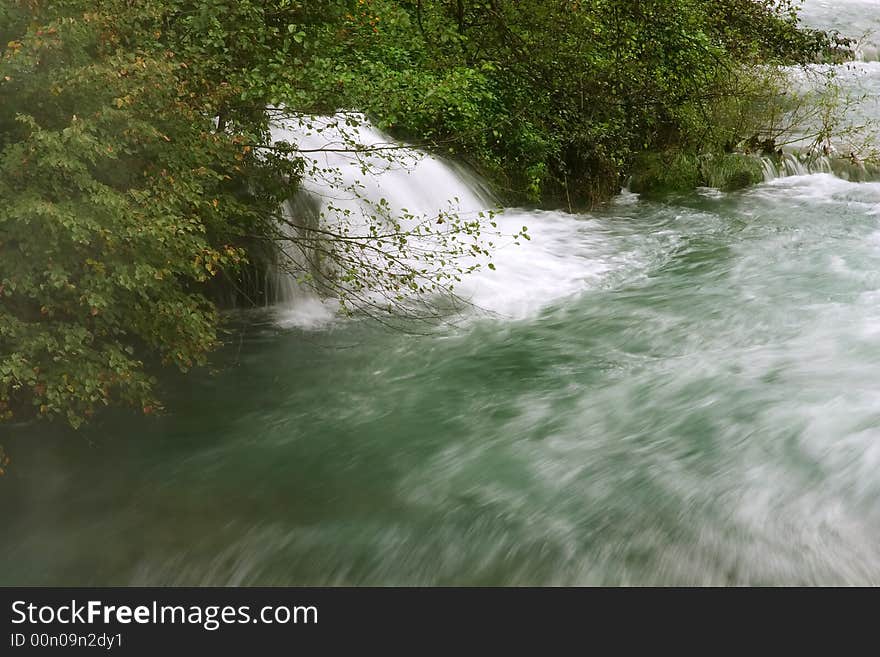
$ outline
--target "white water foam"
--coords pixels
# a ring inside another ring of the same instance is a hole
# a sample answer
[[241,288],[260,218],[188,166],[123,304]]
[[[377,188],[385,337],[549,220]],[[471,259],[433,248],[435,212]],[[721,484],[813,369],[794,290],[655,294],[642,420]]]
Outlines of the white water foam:
[[[272,140],[297,145],[309,164],[302,186],[321,208],[318,221],[328,225],[345,220],[355,233],[366,234],[378,206],[385,207],[391,216],[411,215],[419,219],[449,212],[470,220],[483,216],[483,240],[492,257],[470,256],[458,262],[464,266],[479,264],[480,268],[462,278],[453,291],[476,310],[509,319],[520,319],[532,315],[548,304],[593,286],[613,265],[602,258],[606,242],[590,219],[562,213],[510,209],[490,217],[495,201],[479,178],[460,167],[395,141],[371,125],[361,114],[340,114],[330,117],[287,117],[276,120],[272,128]],[[279,324],[311,329],[320,328],[334,320],[336,302],[321,299],[312,291],[296,283],[293,277],[283,273],[288,278],[278,286],[282,298],[278,310]],[[294,216],[300,209],[292,202],[285,211],[295,221],[304,221]],[[526,226],[530,239],[512,238]],[[287,253],[292,260],[303,263],[302,253]],[[417,223],[417,219],[410,219],[403,227]]]

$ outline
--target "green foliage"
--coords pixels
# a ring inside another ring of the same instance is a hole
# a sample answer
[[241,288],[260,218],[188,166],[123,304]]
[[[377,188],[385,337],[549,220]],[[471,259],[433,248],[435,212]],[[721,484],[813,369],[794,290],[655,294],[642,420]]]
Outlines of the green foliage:
[[[257,160],[248,143],[260,138],[257,125],[243,125],[238,133],[214,131],[211,118],[228,93],[222,88],[209,92],[207,81],[172,51],[164,50],[148,36],[160,32],[147,11],[135,16],[108,2],[104,12],[76,11],[76,2],[61,5],[71,11],[42,13],[39,5],[19,2],[25,31],[8,45],[0,58],[0,93],[9,100],[0,106],[0,412],[2,418],[60,417],[76,427],[100,408],[111,404],[134,406],[149,414],[160,407],[149,365],[157,361],[184,370],[205,362],[206,355],[217,343],[217,311],[199,290],[210,278],[234,272],[246,256],[237,242],[258,225],[267,210],[276,208],[282,196],[266,187],[282,164]],[[261,180],[261,185],[243,186],[246,180]]]
[[804,28],[797,23],[801,3],[797,0],[716,0],[711,3],[710,19],[712,31],[720,36],[726,47],[740,59],[761,63],[772,61],[784,64],[806,64],[824,60],[838,61],[852,58],[852,40],[841,37],[836,33]]
[[494,180],[498,189],[512,202],[546,201],[588,206],[607,199],[640,151],[676,149],[697,153],[720,152],[748,136],[747,117],[756,104],[777,91],[752,64],[805,62],[818,59],[836,43],[829,34],[800,30],[794,2],[767,0],[576,0],[526,1],[364,0],[342,4],[348,9],[332,20],[314,20],[306,30],[304,87],[289,99],[296,106],[314,106],[314,98],[332,99],[332,107],[358,107],[399,136],[463,158]]

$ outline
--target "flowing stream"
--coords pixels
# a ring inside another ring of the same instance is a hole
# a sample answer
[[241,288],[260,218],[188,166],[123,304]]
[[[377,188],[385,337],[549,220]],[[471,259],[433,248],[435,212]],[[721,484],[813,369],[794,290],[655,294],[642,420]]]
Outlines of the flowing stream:
[[[152,585],[287,584],[550,584],[880,584],[880,182],[851,182],[828,172],[775,177],[762,184],[730,195],[707,189],[659,203],[624,193],[610,207],[589,216],[508,208],[497,219],[502,233],[527,225],[532,241],[502,244],[488,268],[466,279],[459,291],[474,303],[458,321],[415,334],[387,330],[375,323],[339,318],[332,307],[290,287],[277,307],[235,315],[237,332],[211,371],[165,382],[170,411],[160,418],[109,417],[79,435],[45,426],[17,426],[0,440],[16,460],[0,484],[0,584]],[[382,173],[374,182],[393,204],[427,210],[455,196],[463,213],[492,205],[478,181],[448,163],[424,157],[415,168]],[[876,0],[808,0],[804,20],[857,35],[878,25]],[[862,68],[877,67],[876,36],[864,46]],[[880,93],[880,74],[858,80],[876,98]]]

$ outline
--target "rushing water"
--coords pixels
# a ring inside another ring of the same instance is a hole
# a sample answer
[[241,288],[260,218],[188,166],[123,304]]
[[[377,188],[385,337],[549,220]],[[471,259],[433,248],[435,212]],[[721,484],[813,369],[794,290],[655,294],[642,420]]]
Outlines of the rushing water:
[[[532,241],[503,247],[494,258],[497,268],[468,279],[463,290],[476,304],[461,321],[420,336],[392,332],[370,323],[330,318],[324,305],[292,296],[288,306],[236,317],[240,332],[216,361],[218,371],[166,382],[170,410],[161,418],[110,417],[83,435],[33,426],[19,427],[1,440],[16,460],[0,485],[0,584],[880,584],[880,209],[880,182],[854,183],[825,173],[778,178],[744,192],[724,194],[708,190],[656,204],[627,194],[593,216],[508,209],[499,220],[503,230],[527,223]],[[393,183],[397,194],[431,200],[425,189],[457,185],[466,204],[483,197],[447,166],[431,160],[426,173]],[[868,1],[816,2],[808,10],[835,5],[862,19]]]
[[815,28],[837,30],[843,35],[857,40],[860,59],[877,61],[880,57],[880,9],[876,0],[805,0],[801,14],[802,21],[807,25]]

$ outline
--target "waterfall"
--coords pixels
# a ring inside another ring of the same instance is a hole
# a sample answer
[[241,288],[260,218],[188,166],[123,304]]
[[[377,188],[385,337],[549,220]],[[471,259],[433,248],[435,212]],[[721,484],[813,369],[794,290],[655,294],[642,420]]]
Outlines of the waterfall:
[[816,174],[826,174],[833,175],[842,179],[855,182],[875,181],[880,179],[880,167],[874,164],[862,162],[854,156],[849,157],[821,155],[817,156],[803,156],[793,153],[786,153],[780,157],[771,157],[765,156],[761,158],[765,181],[792,176],[802,176]]
[[761,158],[765,181],[769,181],[778,178],[791,176],[808,175],[812,173],[819,173],[830,172],[830,162],[828,157],[822,156],[815,158],[801,158],[793,153],[786,153],[780,157],[771,157],[765,156]]
[[298,192],[281,207],[280,238],[276,264],[272,272],[269,287],[273,292],[270,303],[273,307],[283,309],[284,317],[282,323],[300,326],[306,328],[319,328],[331,322],[337,310],[332,299],[324,299],[316,291],[321,278],[321,272],[314,256],[300,241],[300,233],[318,225],[321,207],[316,198],[305,192]]
[[462,214],[474,215],[495,206],[494,199],[479,179],[462,168],[394,140],[371,125],[363,115],[343,113],[327,117],[299,116],[278,118],[271,127],[272,141],[296,144],[306,161],[306,174],[302,182],[303,191],[318,203],[325,220],[332,220],[331,215],[345,215],[355,220],[369,216],[377,205],[386,205],[390,213],[420,216],[433,215],[445,207]]
[[[467,168],[394,140],[371,125],[363,115],[342,113],[331,116],[284,115],[276,110],[270,133],[274,142],[286,142],[297,147],[305,161],[305,171],[297,194],[286,203],[281,216],[282,245],[274,281],[274,306],[280,325],[318,329],[338,315],[333,284],[338,284],[338,271],[314,253],[314,245],[320,251],[334,248],[332,238],[323,243],[314,228],[364,237],[376,225],[397,223],[402,231],[410,231],[427,218],[432,225],[452,215],[468,221],[481,221],[481,239],[491,255],[467,253],[455,263],[462,268],[475,268],[456,281],[453,296],[415,294],[458,316],[464,302],[473,316],[490,315],[511,319],[528,317],[553,301],[592,288],[613,272],[633,266],[636,261],[608,258],[612,249],[592,217],[558,212],[509,208],[495,214],[496,202],[486,184]],[[424,253],[436,247],[435,235],[416,234],[402,252]],[[527,227],[530,240],[514,237]],[[375,264],[380,268],[389,263],[380,257]]]
[[[285,115],[277,111],[271,127],[271,136],[274,143],[286,142],[296,147],[305,161],[304,175],[298,190],[281,210],[281,247],[274,280],[274,302],[285,316],[283,323],[310,326],[324,323],[336,312],[332,293],[339,288],[338,258],[327,257],[339,244],[320,236],[321,230],[378,243],[372,236],[384,232],[417,232],[424,222],[440,223],[443,217],[452,215],[469,221],[487,215],[496,204],[486,185],[464,168],[394,140],[377,129],[362,114],[342,113],[331,116]],[[357,252],[365,266],[385,270],[390,264],[378,254],[370,261],[368,248]],[[434,247],[426,236],[415,234],[413,252],[427,253]],[[395,261],[403,266],[423,267],[425,263],[407,263],[395,255]]]

